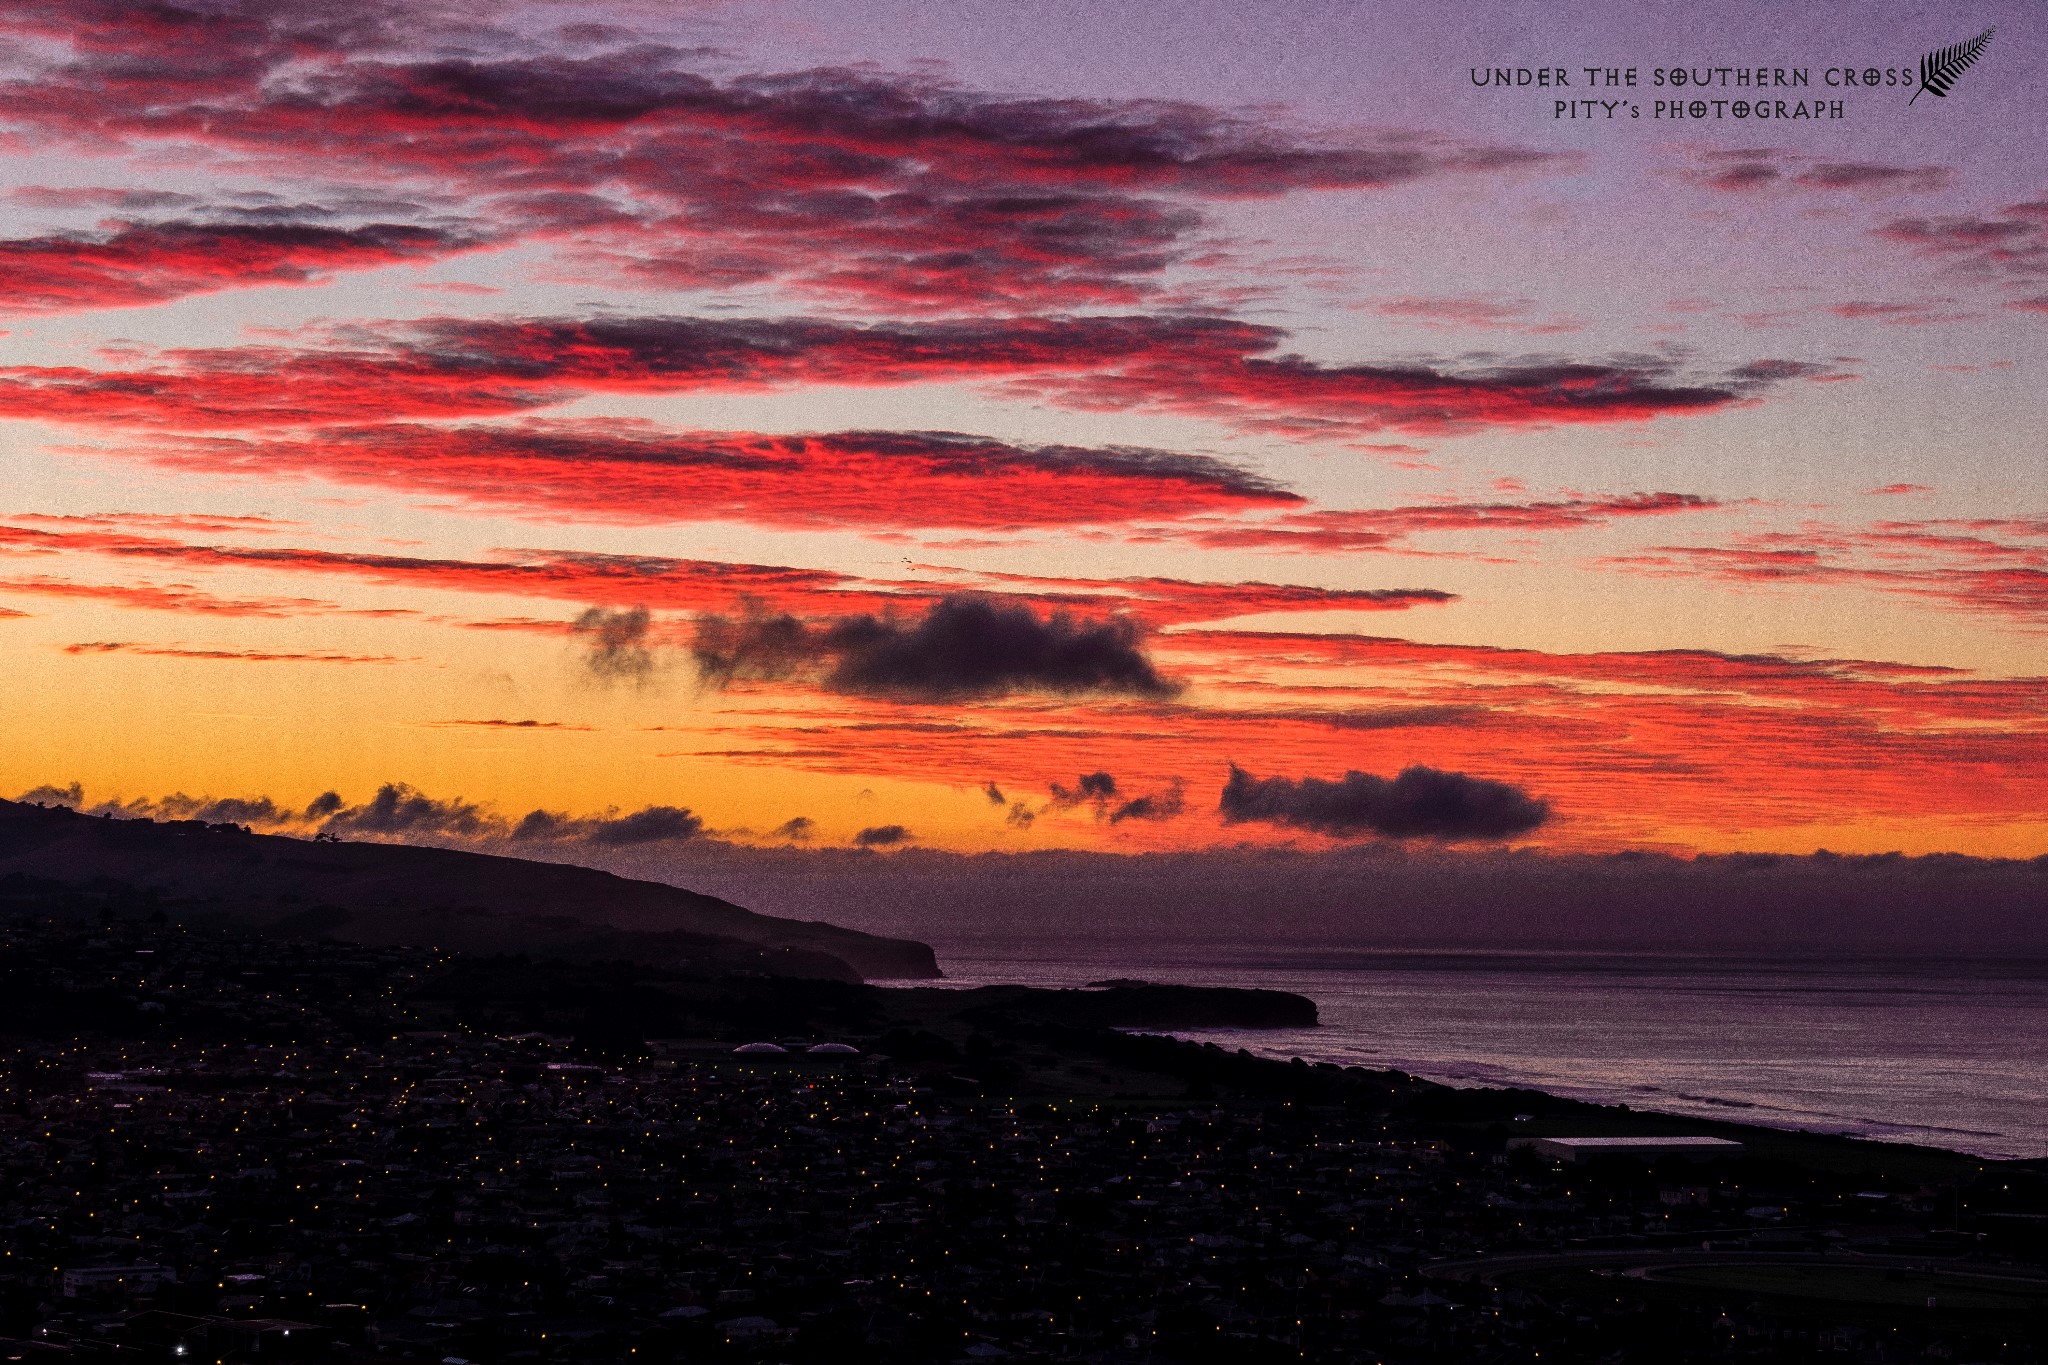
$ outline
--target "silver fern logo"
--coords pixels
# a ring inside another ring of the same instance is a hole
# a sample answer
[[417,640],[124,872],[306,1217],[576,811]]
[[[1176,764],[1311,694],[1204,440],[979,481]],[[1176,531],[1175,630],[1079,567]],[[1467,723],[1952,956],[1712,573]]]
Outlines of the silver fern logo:
[[1931,93],[1944,99],[1957,78],[1977,61],[1995,32],[1994,25],[1974,38],[1927,54],[1922,58],[1920,87],[1908,103],[1916,102],[1921,93]]

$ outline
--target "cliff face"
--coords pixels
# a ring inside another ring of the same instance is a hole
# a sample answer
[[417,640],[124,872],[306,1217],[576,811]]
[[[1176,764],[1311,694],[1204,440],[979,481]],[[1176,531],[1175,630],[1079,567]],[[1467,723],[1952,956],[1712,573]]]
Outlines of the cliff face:
[[822,922],[779,919],[688,890],[568,865],[395,844],[311,842],[189,822],[98,819],[66,810],[0,802],[0,878],[17,875],[78,890],[136,895],[179,915],[213,915],[268,932],[370,943],[408,943],[464,951],[628,959],[718,973],[737,971],[832,979],[933,978],[941,974],[926,944],[862,933]]

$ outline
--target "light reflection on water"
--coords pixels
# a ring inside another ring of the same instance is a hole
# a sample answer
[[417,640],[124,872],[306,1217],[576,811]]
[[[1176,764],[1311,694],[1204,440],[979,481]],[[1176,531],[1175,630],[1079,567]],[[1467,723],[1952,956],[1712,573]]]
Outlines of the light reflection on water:
[[1294,947],[959,939],[937,945],[950,986],[1008,983],[1070,987],[1109,977],[1289,990],[1316,1000],[1323,1024],[1312,1030],[1209,1030],[1184,1035],[1266,1055],[1398,1069],[1448,1083],[1527,1086],[1566,1096],[1682,1114],[1928,1144],[1991,1157],[2048,1158],[2048,960],[1687,957],[1559,952],[1358,952],[1311,944]]

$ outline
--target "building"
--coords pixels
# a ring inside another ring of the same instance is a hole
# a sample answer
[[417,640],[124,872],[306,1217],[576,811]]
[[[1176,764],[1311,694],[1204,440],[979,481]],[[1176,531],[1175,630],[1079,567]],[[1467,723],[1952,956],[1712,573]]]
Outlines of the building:
[[1673,1156],[1702,1160],[1740,1155],[1744,1150],[1743,1144],[1732,1140],[1707,1136],[1623,1136],[1619,1137],[1542,1137],[1509,1139],[1508,1150],[1530,1148],[1540,1156],[1567,1163],[1578,1163],[1602,1156],[1621,1156],[1653,1161]]

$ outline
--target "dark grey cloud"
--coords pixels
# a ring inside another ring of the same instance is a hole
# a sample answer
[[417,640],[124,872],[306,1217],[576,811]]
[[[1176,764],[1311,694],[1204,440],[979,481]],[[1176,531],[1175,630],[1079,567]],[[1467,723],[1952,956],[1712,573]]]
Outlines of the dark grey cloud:
[[899,824],[889,824],[863,828],[854,837],[853,842],[856,847],[873,848],[893,846],[906,842],[914,837],[906,827]]
[[[446,800],[430,797],[405,784],[391,782],[380,787],[370,801],[360,806],[341,806],[327,813],[321,832],[338,836],[434,836],[481,837],[494,832],[499,822],[479,805],[457,798]],[[324,797],[314,805],[325,805]]]
[[622,845],[693,838],[703,830],[703,821],[686,809],[665,805],[647,807],[623,816],[594,819],[586,822],[588,842],[603,845]]
[[291,818],[291,813],[279,807],[268,797],[242,798],[192,798],[180,793],[157,801],[156,819],[192,819],[206,822],[257,825],[272,825]]
[[706,686],[723,687],[739,681],[781,681],[796,675],[816,663],[825,650],[824,633],[798,617],[753,609],[737,617],[702,612],[692,624],[691,655]]
[[1027,605],[1005,603],[978,595],[961,594],[940,598],[914,619],[865,614],[812,623],[792,616],[759,614],[736,618],[707,613],[696,620],[692,650],[702,676],[710,685],[811,675],[826,689],[840,693],[929,701],[965,701],[1019,693],[1171,697],[1180,686],[1162,677],[1144,652],[1142,628],[1122,617],[1083,621],[1058,610],[1042,616]]
[[[60,805],[120,819],[183,820],[239,824],[281,834],[471,846],[524,845],[517,852],[542,856],[611,851],[717,841],[706,833],[703,820],[687,808],[662,804],[581,816],[535,808],[515,821],[490,807],[458,798],[438,799],[403,783],[384,783],[367,802],[352,804],[335,791],[323,792],[302,809],[285,806],[266,796],[246,798],[193,797],[184,794],[88,804],[80,783],[66,788],[42,786],[25,793],[18,800]],[[796,839],[808,837],[810,821],[798,818],[775,832]]]
[[815,836],[815,822],[809,817],[798,816],[786,821],[771,832],[775,836],[794,842],[804,842]]
[[654,804],[635,811],[578,816],[536,808],[515,822],[482,805],[457,798],[436,799],[400,782],[382,785],[368,803],[351,806],[333,791],[316,798],[301,817],[285,811],[263,824],[316,824],[318,833],[339,837],[450,839],[473,843],[510,842],[617,848],[692,840],[703,833],[703,820],[685,808]]
[[653,675],[656,665],[648,640],[652,622],[650,612],[644,607],[637,606],[626,609],[593,607],[582,612],[572,624],[572,631],[586,642],[585,666],[593,677],[605,682],[630,682],[643,686]]
[[1108,814],[1109,823],[1116,824],[1129,820],[1162,821],[1174,819],[1183,813],[1185,806],[1185,784],[1178,778],[1174,778],[1164,790],[1135,797],[1125,801]]
[[579,842],[602,847],[617,847],[688,840],[697,837],[703,830],[703,821],[686,808],[658,805],[621,815],[574,817],[538,809],[531,811],[514,826],[508,837],[520,841]]
[[1392,779],[1353,770],[1338,779],[1269,777],[1261,779],[1233,764],[1218,807],[1226,823],[1263,822],[1341,838],[1372,836],[1450,840],[1503,838],[1533,830],[1550,818],[1550,806],[1511,784],[1420,766],[1409,766]]
[[14,799],[20,804],[49,805],[62,806],[74,809],[82,808],[85,799],[82,784],[74,781],[70,786],[61,788],[50,784],[41,785],[27,790]]
[[983,789],[984,794],[990,804],[999,807],[1006,805],[1009,800],[995,781],[990,780]]
[[1041,617],[1028,606],[1004,604],[984,597],[954,596],[936,601],[922,617],[906,622],[875,616],[850,617],[833,627],[829,638],[839,657],[826,682],[837,691],[932,700],[967,699],[1021,692],[1169,697],[1180,689],[1161,676],[1143,652],[1140,627],[1127,619],[1078,620],[1060,611]]
[[1050,785],[1052,809],[1063,810],[1086,804],[1102,805],[1115,797],[1118,792],[1117,782],[1113,775],[1105,771],[1099,771],[1080,775],[1072,787],[1056,782]]
[[[1163,790],[1133,795],[1108,771],[1099,770],[1078,776],[1073,786],[1057,782],[1050,784],[1050,798],[1045,807],[1046,811],[1063,811],[1085,806],[1092,808],[1096,820],[1116,824],[1131,820],[1160,821],[1172,819],[1183,813],[1185,806],[1185,784],[1176,776]],[[1030,823],[1029,813],[1020,821],[1013,810],[1012,822],[1024,827]]]
[[123,802],[110,800],[88,805],[81,782],[62,787],[44,784],[23,793],[16,799],[19,803],[62,806],[87,813],[123,819],[194,820],[212,824],[272,826],[296,820],[296,812],[282,807],[268,797],[238,798],[192,797],[181,792],[158,798],[138,798]]
[[192,797],[182,794],[86,806],[82,789],[45,787],[24,794],[21,800],[52,802],[123,818],[243,824],[286,833],[314,833],[331,837],[481,844],[509,842],[615,848],[688,841],[703,834],[703,821],[686,808],[655,804],[631,812],[576,816],[536,808],[515,822],[485,806],[458,798],[434,798],[404,783],[386,783],[362,805],[351,804],[334,791],[323,792],[301,810],[280,805],[269,797],[239,798]]

